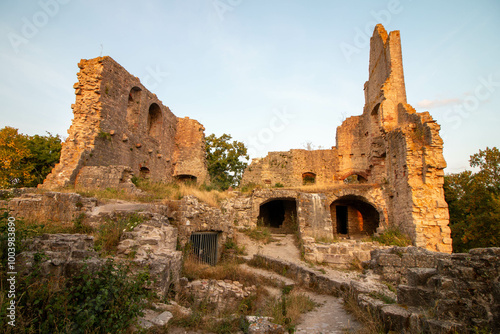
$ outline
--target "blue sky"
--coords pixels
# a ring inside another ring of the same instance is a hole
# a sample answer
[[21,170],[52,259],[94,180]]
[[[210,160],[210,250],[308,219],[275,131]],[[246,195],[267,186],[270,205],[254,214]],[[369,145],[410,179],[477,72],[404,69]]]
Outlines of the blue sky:
[[108,54],[135,76],[179,117],[189,116],[204,124],[207,134],[231,134],[233,138],[246,143],[253,157],[263,156],[269,151],[284,151],[294,148],[304,148],[307,143],[324,148],[335,146],[335,130],[346,117],[361,114],[364,103],[363,86],[368,77],[369,38],[376,23],[383,23],[387,31],[400,30],[408,102],[419,111],[429,111],[442,127],[441,134],[445,141],[446,173],[458,172],[467,168],[469,156],[488,146],[499,146],[500,64],[500,1],[440,1],[392,0],[388,1],[280,0],[185,0],[147,1],[47,0],[33,1],[1,0],[0,5],[0,126],[12,126],[27,134],[43,134],[47,131],[65,137],[73,116],[70,106],[75,100],[73,85],[77,80],[78,61]]

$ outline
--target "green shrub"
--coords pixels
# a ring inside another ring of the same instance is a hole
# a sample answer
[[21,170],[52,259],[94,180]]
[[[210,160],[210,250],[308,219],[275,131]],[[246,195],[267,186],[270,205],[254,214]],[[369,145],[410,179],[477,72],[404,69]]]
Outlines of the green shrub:
[[412,245],[412,241],[411,241],[410,237],[401,232],[399,229],[393,228],[389,228],[382,233],[378,236],[373,236],[371,240],[376,241],[384,245],[404,247]]
[[[39,272],[39,265],[44,254],[35,257],[35,268],[30,275],[23,277],[18,277],[16,281],[16,327],[5,324],[8,302],[6,290],[2,288],[0,294],[0,326],[7,333],[122,333],[136,321],[137,316],[141,315],[146,303],[153,295],[145,287],[149,282],[149,274],[142,272],[131,276],[130,267],[115,263],[110,259],[98,270],[93,272],[84,266],[80,272],[71,278],[57,277],[40,277]],[[2,283],[5,278],[5,271],[1,271]]]

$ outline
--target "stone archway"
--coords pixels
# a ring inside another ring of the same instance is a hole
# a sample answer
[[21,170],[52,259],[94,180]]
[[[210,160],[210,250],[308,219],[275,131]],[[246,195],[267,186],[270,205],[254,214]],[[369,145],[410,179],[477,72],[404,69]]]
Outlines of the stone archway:
[[331,203],[330,210],[334,234],[341,235],[357,236],[366,235],[373,235],[379,226],[380,222],[380,215],[376,208],[362,197],[353,195],[348,195],[339,198]]
[[276,199],[271,199],[261,204],[259,208],[258,224],[267,227],[280,230],[284,232],[291,231],[297,228],[297,204],[295,198],[280,198]]

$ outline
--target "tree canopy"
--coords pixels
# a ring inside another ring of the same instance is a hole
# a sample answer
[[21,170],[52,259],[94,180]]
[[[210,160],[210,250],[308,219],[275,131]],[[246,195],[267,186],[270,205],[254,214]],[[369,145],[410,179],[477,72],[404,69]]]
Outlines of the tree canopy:
[[228,134],[224,134],[218,137],[211,133],[206,139],[206,147],[208,170],[211,181],[213,185],[223,190],[233,187],[238,186],[244,170],[247,166],[247,162],[245,160],[249,159],[245,145],[241,142],[235,141],[231,141],[232,137]]
[[452,233],[454,252],[465,252],[472,248],[485,247],[500,247],[500,152],[496,147],[488,148],[470,156],[470,167],[480,168],[478,172],[467,171],[446,175],[444,187],[446,200],[449,206],[450,220],[450,226]]
[[42,182],[58,161],[59,161],[61,149],[61,140],[58,135],[54,136],[49,133],[45,136],[36,135],[30,136],[18,133],[18,129],[11,127],[6,127],[0,130],[0,188],[25,187],[33,187]]

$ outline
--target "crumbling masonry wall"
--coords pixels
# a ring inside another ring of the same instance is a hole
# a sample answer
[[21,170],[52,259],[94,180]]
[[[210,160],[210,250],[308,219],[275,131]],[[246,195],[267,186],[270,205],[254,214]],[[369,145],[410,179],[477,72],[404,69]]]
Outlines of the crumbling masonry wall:
[[330,196],[331,188],[348,190],[361,184],[381,190],[381,194],[374,198],[375,202],[367,202],[379,211],[379,232],[388,227],[398,228],[412,238],[414,245],[431,250],[449,253],[452,249],[450,236],[448,208],[444,198],[443,184],[445,163],[442,152],[443,142],[439,134],[440,127],[427,112],[418,113],[407,103],[403,70],[401,45],[399,30],[388,33],[380,23],[375,28],[370,44],[369,79],[364,85],[365,103],[362,115],[347,118],[337,129],[336,146],[329,150],[293,150],[286,152],[272,152],[264,158],[254,159],[244,173],[242,184],[254,183],[269,187],[280,183],[286,187],[295,187],[313,183],[325,189],[316,191],[326,193],[332,203],[340,196]]
[[[141,84],[138,78],[130,74],[109,56],[86,60],[81,60],[79,64],[78,82],[74,86],[77,101],[72,106],[74,116],[72,124],[68,132],[69,136],[63,145],[60,162],[48,176],[41,188],[52,189],[70,186],[78,188],[99,187],[129,187],[131,175],[147,177],[155,181],[172,181],[176,175],[186,174],[201,182],[205,181],[207,173],[204,151],[204,128],[195,120],[177,118],[158,98]],[[113,174],[109,174],[109,166],[114,166]]]

